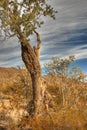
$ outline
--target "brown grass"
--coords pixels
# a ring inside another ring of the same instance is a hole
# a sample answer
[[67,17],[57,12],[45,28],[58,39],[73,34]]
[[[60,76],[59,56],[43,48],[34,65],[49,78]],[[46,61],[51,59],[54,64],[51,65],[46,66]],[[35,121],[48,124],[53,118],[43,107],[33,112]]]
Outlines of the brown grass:
[[[42,77],[46,80],[47,84],[47,88],[48,90],[51,94],[54,100],[56,109],[56,112],[49,111],[49,113],[45,112],[38,116],[33,118],[28,117],[24,117],[16,124],[11,120],[8,127],[6,128],[9,130],[33,130],[87,130],[87,84],[75,81],[75,80],[70,79],[62,77],[61,75],[55,75],[54,77],[51,75],[47,75],[49,76]],[[4,71],[4,68],[0,70],[0,73],[4,73],[2,74],[2,78],[0,78],[0,92],[1,90],[0,98],[10,99],[15,107],[19,109],[24,106],[22,104],[23,101],[24,103],[24,99],[27,103],[31,98],[31,80],[26,70],[16,69],[5,69]],[[23,109],[27,109],[27,105],[26,107]],[[1,118],[0,120],[1,122]]]

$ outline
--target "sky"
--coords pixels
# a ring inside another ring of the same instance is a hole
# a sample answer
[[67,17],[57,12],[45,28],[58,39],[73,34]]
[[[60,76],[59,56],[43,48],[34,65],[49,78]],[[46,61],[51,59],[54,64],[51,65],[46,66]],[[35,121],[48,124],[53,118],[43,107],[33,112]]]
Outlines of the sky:
[[[53,19],[47,18],[45,20],[45,24],[39,29],[37,30],[40,32],[41,36],[42,43],[40,61],[42,66],[45,62],[48,62],[52,57],[57,56],[61,58],[69,56],[74,54],[76,58],[75,64],[80,67],[83,71],[83,72],[87,73],[87,0],[49,0],[49,2],[54,8],[54,9],[58,11],[58,12],[56,15],[56,20],[51,20]],[[20,45],[16,37],[15,37],[2,42],[0,39],[0,67],[15,67],[22,66],[23,64],[21,57]],[[34,37],[31,37],[31,44],[35,42],[35,41]]]

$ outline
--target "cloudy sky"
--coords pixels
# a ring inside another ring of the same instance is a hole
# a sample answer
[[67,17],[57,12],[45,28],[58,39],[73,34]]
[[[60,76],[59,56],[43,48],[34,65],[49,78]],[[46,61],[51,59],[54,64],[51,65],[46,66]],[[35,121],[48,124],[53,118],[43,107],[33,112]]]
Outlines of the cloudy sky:
[[[58,12],[56,15],[56,20],[48,19],[50,18],[45,19],[45,23],[42,28],[39,29],[39,31],[41,35],[42,44],[41,51],[41,64],[48,61],[51,57],[55,56],[62,57],[68,56],[73,54],[76,56],[76,60],[75,64],[81,67],[84,72],[87,72],[87,0],[50,0],[50,2],[53,6]],[[0,43],[0,66],[9,67],[14,67],[21,66],[23,63],[21,59],[20,45],[19,44],[17,39],[15,38],[13,38]],[[32,43],[35,41],[33,37],[31,40],[31,44]]]

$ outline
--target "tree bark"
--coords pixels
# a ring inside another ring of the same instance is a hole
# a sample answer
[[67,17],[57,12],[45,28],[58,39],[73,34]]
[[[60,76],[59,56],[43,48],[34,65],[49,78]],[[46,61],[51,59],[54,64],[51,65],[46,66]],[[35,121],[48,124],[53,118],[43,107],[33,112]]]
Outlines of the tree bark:
[[44,105],[44,110],[48,111],[48,108],[51,107],[52,109],[53,105],[53,101],[51,95],[47,92],[46,87],[46,83],[45,83],[43,78],[41,77],[41,73],[40,62],[37,56],[32,48],[29,44],[25,46],[24,44],[23,46],[23,42],[21,45],[22,57],[23,60],[27,69],[28,69],[29,74],[30,72],[32,83],[32,101],[30,103],[29,113],[31,116],[35,116],[41,114],[39,113],[43,112],[43,107]]
[[32,82],[33,92],[33,98],[31,102],[33,104],[30,104],[30,109],[29,110],[30,112],[28,113],[30,113],[35,116],[35,115],[39,115],[41,113],[42,109],[42,102],[43,104],[42,100],[43,98],[41,94],[41,88],[42,82],[40,77],[34,75],[32,78]]
[[34,50],[33,49],[29,44],[27,45],[23,45],[23,43],[21,44],[22,58],[23,60],[27,69],[28,69],[29,74],[30,72],[32,83],[32,95],[33,93],[32,97],[33,96],[31,104],[30,108],[31,106],[30,113],[31,115],[35,115],[39,114],[39,112],[41,101],[41,92],[40,94],[41,90],[41,86],[40,88],[41,84],[41,73],[40,64],[38,59],[36,55],[35,54]]
[[[44,104],[44,105],[48,110],[48,105],[52,98],[49,98],[52,96],[49,96],[48,92],[46,90],[46,84],[44,84],[44,80],[43,82],[41,75],[40,60],[40,48],[41,44],[40,35],[35,31],[34,31],[36,35],[37,39],[37,46],[33,47],[29,44],[27,40],[21,32],[20,30],[19,33],[20,34],[18,38],[19,38],[21,45],[21,51],[22,59],[24,62],[27,69],[30,74],[32,82],[32,101],[30,102],[30,106],[29,113],[31,116],[35,116],[41,113],[43,104]],[[47,102],[44,100],[48,100]]]

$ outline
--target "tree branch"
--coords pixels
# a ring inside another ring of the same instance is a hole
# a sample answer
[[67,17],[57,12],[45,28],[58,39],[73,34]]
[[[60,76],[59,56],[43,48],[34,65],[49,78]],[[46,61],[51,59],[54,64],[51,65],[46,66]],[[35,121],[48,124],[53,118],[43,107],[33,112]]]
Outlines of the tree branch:
[[39,33],[34,30],[35,35],[36,33],[37,39],[37,43],[38,41],[37,48],[38,50],[41,46],[41,41]]
[[34,46],[33,48],[36,55],[39,61],[40,57],[40,54],[41,42],[40,36],[38,32],[34,30],[35,35],[36,33],[37,41],[37,47]]

